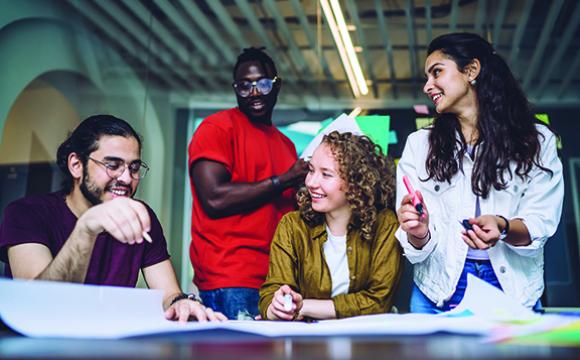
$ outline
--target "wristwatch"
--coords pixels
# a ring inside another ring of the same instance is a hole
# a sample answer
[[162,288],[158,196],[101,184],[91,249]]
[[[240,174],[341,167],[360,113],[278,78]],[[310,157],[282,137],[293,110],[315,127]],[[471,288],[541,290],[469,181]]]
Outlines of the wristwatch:
[[182,293],[173,298],[170,304],[170,306],[177,302],[178,301],[185,299],[187,299],[198,302],[201,304],[203,304],[202,300],[196,295],[192,293],[186,294],[188,293]]
[[496,215],[496,216],[501,218],[505,221],[506,225],[502,231],[500,233],[499,240],[504,240],[507,236],[509,232],[510,228],[510,224],[508,219],[501,215]]

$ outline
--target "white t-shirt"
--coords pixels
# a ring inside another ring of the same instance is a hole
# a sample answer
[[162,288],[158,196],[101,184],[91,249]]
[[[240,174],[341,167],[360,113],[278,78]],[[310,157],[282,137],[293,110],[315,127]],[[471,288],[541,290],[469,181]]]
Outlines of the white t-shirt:
[[348,293],[350,281],[349,280],[349,273],[348,260],[346,254],[346,235],[340,236],[334,236],[327,225],[326,228],[328,239],[323,245],[324,256],[330,272],[332,283],[332,291],[331,296],[334,297],[338,295]]

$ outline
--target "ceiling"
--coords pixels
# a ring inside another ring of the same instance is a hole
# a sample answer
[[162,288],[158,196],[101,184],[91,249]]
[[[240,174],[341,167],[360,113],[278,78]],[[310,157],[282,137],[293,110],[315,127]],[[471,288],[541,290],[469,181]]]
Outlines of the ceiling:
[[[580,0],[340,0],[348,25],[352,25],[351,36],[369,88],[369,95],[354,99],[329,29],[317,0],[66,0],[66,6],[104,42],[112,45],[140,76],[161,91],[169,92],[175,102],[184,104],[232,101],[231,74],[237,55],[243,48],[264,46],[274,59],[284,83],[284,91],[280,101],[286,106],[308,109],[325,109],[354,107],[373,108],[404,107],[428,101],[421,91],[424,80],[423,69],[426,47],[432,38],[444,33],[456,31],[478,32],[493,43],[498,53],[506,59],[532,101],[539,105],[579,106],[580,100]],[[105,73],[112,77],[122,75],[118,65],[104,54],[98,60]]]

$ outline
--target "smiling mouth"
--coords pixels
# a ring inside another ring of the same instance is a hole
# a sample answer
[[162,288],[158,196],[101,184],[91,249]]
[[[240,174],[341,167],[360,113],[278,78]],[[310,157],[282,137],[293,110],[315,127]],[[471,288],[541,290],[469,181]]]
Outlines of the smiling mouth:
[[310,192],[310,195],[312,199],[321,199],[326,197],[326,195]]
[[130,195],[130,189],[127,187],[113,187],[106,190],[110,193],[115,197],[129,197]]
[[442,97],[442,93],[437,93],[439,94],[432,95],[431,98],[433,102],[435,105],[439,102]]

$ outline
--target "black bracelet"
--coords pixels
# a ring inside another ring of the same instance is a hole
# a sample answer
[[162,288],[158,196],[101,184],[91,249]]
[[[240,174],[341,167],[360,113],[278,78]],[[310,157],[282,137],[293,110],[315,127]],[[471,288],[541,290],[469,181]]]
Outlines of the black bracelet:
[[275,175],[271,177],[270,178],[270,179],[275,189],[277,190],[281,189],[281,182],[279,177]]
[[170,306],[171,306],[177,302],[184,299],[187,299],[203,304],[202,300],[197,296],[194,294],[190,294],[182,293],[173,298],[170,304]]
[[499,217],[505,221],[506,225],[504,229],[500,232],[500,240],[503,240],[508,234],[510,230],[510,225],[509,220],[505,217],[501,215],[497,215],[495,216]]

